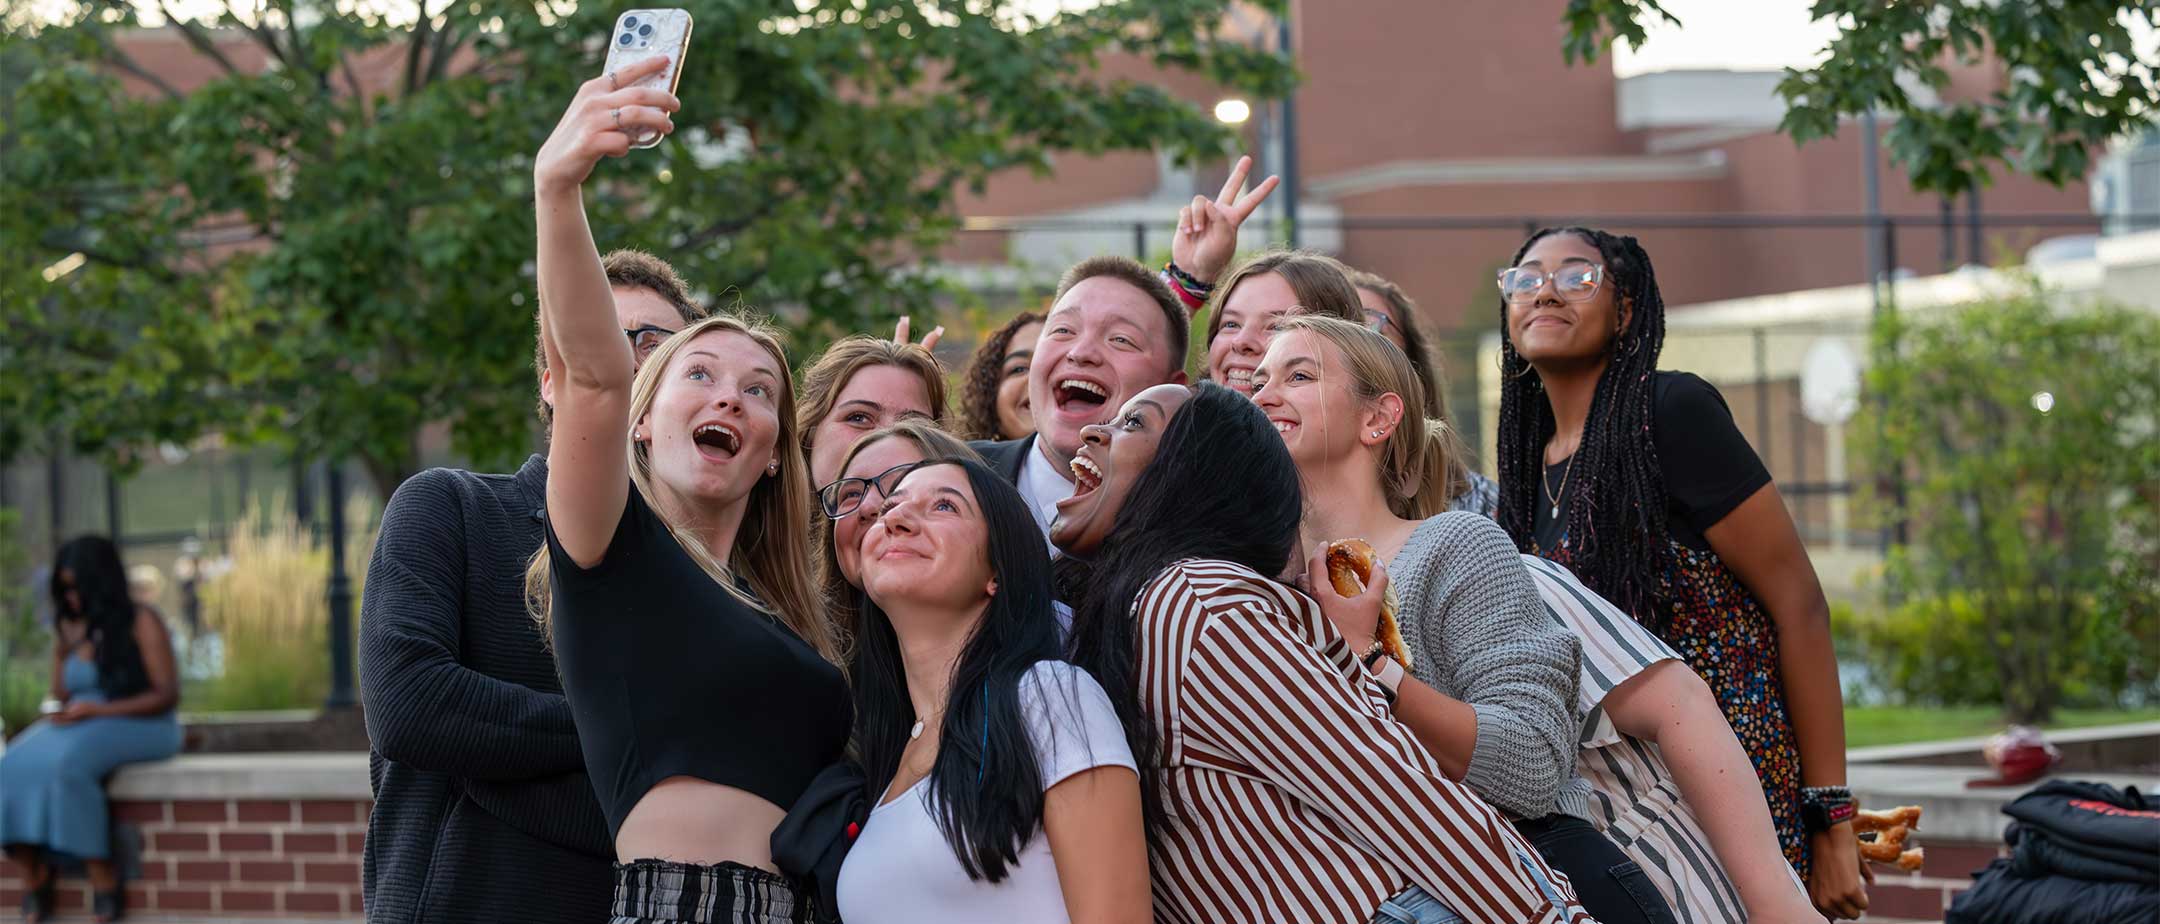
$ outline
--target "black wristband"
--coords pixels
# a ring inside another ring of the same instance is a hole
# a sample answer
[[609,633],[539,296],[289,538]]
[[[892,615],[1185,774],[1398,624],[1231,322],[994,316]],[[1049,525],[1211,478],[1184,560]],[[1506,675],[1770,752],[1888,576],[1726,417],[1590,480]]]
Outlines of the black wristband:
[[1800,806],[1804,830],[1811,834],[1826,831],[1838,824],[1852,820],[1856,815],[1857,804],[1852,798],[1805,798]]
[[1166,263],[1165,271],[1173,277],[1183,288],[1192,293],[1203,297],[1211,293],[1214,288],[1213,284],[1202,282],[1178,266],[1173,261]]

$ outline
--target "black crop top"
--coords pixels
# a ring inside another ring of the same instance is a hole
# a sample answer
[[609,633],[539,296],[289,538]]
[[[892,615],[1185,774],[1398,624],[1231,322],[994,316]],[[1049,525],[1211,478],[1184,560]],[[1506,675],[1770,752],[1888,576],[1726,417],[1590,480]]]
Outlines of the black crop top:
[[849,693],[842,672],[779,621],[739,601],[701,569],[632,486],[621,521],[598,565],[580,569],[547,528],[551,568],[553,643],[589,775],[613,837],[635,804],[659,781],[685,775],[745,790],[787,810],[818,772],[842,757],[852,723]]

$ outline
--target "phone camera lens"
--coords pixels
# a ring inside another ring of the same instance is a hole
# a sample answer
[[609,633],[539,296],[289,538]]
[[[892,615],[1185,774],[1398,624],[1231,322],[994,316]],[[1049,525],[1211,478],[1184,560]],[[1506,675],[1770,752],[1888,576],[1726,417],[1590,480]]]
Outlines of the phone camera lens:
[[626,28],[635,28],[638,24],[638,20],[633,16],[629,16],[624,18],[624,24]]
[[626,46],[630,45],[633,40],[633,36],[630,33],[626,33],[622,34],[619,40],[619,44]]
[[653,30],[650,24],[638,27],[638,34],[641,36],[650,36]]

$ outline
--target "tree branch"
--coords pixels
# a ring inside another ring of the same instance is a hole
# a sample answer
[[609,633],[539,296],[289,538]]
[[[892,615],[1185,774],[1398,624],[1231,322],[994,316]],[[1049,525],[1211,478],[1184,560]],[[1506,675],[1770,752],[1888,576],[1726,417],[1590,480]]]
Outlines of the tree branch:
[[433,29],[432,21],[426,11],[426,0],[419,0],[419,14],[408,45],[403,81],[403,95],[410,98],[418,88],[421,77],[420,63]]
[[363,120],[372,121],[371,100],[352,67],[349,54],[342,50],[339,53],[339,69],[361,111]]
[[116,68],[151,85],[169,99],[174,100],[181,98],[182,94],[159,75],[141,67],[133,58],[113,43],[103,30],[97,30],[93,33],[109,64]]
[[80,253],[88,260],[119,268],[140,270],[148,273],[161,282],[171,283],[179,281],[180,274],[152,258],[147,256],[130,257],[112,253],[86,243],[47,237],[39,242],[41,246],[59,253]]
[[694,249],[710,243],[724,236],[742,231],[759,220],[770,216],[780,204],[795,196],[790,194],[765,197],[758,205],[746,213],[715,221],[698,230],[687,235],[681,249]]
[[429,53],[429,63],[426,82],[432,83],[442,78],[447,69],[450,60],[462,45],[464,40],[463,30],[457,26],[456,13],[458,6],[454,3],[445,13],[446,20],[444,27],[436,32]]
[[166,0],[158,0],[159,10],[166,20],[181,32],[185,40],[199,53],[215,61],[227,74],[235,76],[244,76],[244,72],[235,66],[232,61],[216,48],[215,43],[199,27],[179,18],[171,9]]
[[[274,33],[262,24],[260,16],[253,25],[244,21],[236,14],[231,14],[231,5],[228,1],[227,8],[233,20],[241,25],[242,29],[246,32],[289,72],[307,73],[304,69],[297,67],[277,41]],[[289,11],[286,17],[290,20]]]

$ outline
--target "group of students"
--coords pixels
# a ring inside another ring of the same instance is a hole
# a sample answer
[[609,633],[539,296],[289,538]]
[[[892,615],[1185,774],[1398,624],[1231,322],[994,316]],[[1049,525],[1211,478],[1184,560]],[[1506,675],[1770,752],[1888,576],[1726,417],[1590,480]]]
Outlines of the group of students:
[[[779,337],[746,312],[707,312],[659,258],[596,248],[581,189],[598,160],[627,153],[633,133],[669,131],[672,95],[632,86],[650,63],[585,83],[535,161],[541,386],[548,448],[513,476],[430,470],[401,487],[387,509],[362,608],[362,676],[377,798],[365,867],[370,920],[539,920],[639,922],[1294,921],[1800,921],[1858,917],[1867,902],[1843,781],[1842,718],[1823,596],[1784,504],[1712,387],[1691,375],[1655,371],[1664,315],[1649,257],[1635,240],[1577,227],[1538,232],[1499,275],[1504,384],[1495,482],[1470,471],[1412,301],[1396,286],[1309,252],[1269,252],[1232,267],[1239,224],[1273,188],[1239,163],[1221,195],[1181,210],[1168,267],[1097,257],[1066,271],[1045,313],[1018,317],[980,345],[950,421],[944,370],[922,343],[860,336],[837,342],[796,377]],[[1352,537],[1375,550],[1370,582],[1353,594],[1327,580],[1326,548]],[[1205,337],[1206,371],[1188,384],[1190,337]]]

